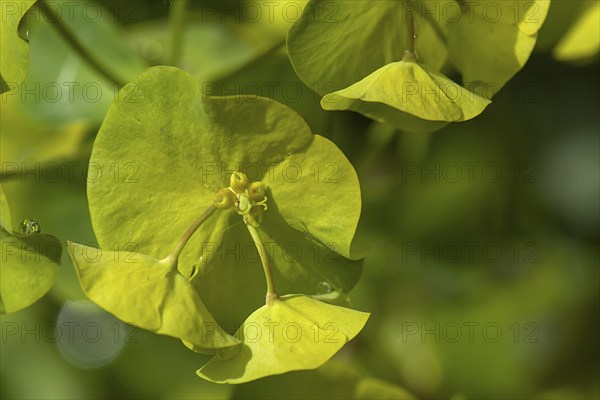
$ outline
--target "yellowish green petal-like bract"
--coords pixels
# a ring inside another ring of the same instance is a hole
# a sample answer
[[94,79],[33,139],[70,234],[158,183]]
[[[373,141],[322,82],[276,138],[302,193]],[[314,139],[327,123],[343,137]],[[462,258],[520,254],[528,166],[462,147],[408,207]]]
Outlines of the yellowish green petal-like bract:
[[412,61],[401,61],[385,65],[360,81],[349,87],[324,96],[321,103],[325,110],[354,110],[379,121],[378,109],[384,106],[392,107],[398,111],[398,120],[402,119],[407,122],[412,116],[431,121],[462,121],[471,119],[480,114],[491,101],[478,96],[440,74],[430,70],[425,66]]
[[0,314],[15,312],[31,305],[48,292],[56,280],[62,252],[62,245],[56,237],[42,233],[29,235],[13,231],[12,226],[12,220],[7,199],[3,190],[0,185],[0,305]]
[[535,46],[538,32],[546,18],[550,4],[549,0],[532,0],[503,1],[485,0],[480,2],[465,2],[465,7],[459,20],[448,24],[448,38],[449,60],[461,73],[464,85],[470,90],[483,97],[490,98],[498,92],[527,62]]
[[281,374],[290,371],[312,369],[319,367],[332,357],[336,352],[359,333],[367,321],[369,314],[342,307],[327,304],[306,296],[296,295],[287,295],[275,300],[252,313],[237,331],[236,336],[244,343],[239,353],[234,357],[226,360],[215,357],[196,372],[200,377],[214,382],[236,384],[252,381],[266,376]]
[[[385,65],[402,59],[406,50],[407,38],[407,9],[417,10],[419,1],[409,5],[402,1],[382,1],[360,0],[348,1],[338,0],[323,2],[313,0],[308,2],[300,19],[293,25],[288,34],[287,45],[290,59],[298,76],[311,88],[322,95],[348,87]],[[431,24],[417,15],[415,21],[415,29],[418,34],[415,44],[415,49],[420,61],[438,72],[447,61],[448,52],[438,26]],[[443,0],[437,3],[442,6],[449,0]]]
[[[460,2],[453,0],[444,0],[433,3],[424,0],[404,1],[340,1],[327,2],[329,9],[335,10],[327,20],[324,3],[314,0],[307,5],[302,16],[290,30],[287,43],[290,58],[299,77],[311,88],[323,95],[322,107],[327,110],[353,110],[381,122],[387,122],[403,130],[425,132],[436,130],[451,122],[468,120],[481,113],[487,104],[483,99],[489,99],[525,65],[535,45],[538,31],[545,19],[549,8],[549,0],[498,2],[487,0],[480,2]],[[473,92],[470,102],[456,101],[457,107],[448,107],[448,102],[433,93],[426,96],[413,96],[412,100],[405,99],[407,92],[406,84],[416,78],[421,89],[430,88],[432,78],[438,84],[450,80],[440,72],[446,64],[451,64],[461,73],[463,87],[456,94]],[[414,21],[414,53],[422,71],[415,73],[401,64],[408,46],[408,21]]]
[[70,256],[74,263],[81,286],[88,297],[101,307],[123,321],[138,327],[158,333],[179,338],[188,343],[197,351],[204,350],[208,352],[239,345],[237,340],[224,332],[214,320],[187,279],[180,274],[167,259],[159,260],[143,254],[126,251],[101,250],[69,242],[68,247]]

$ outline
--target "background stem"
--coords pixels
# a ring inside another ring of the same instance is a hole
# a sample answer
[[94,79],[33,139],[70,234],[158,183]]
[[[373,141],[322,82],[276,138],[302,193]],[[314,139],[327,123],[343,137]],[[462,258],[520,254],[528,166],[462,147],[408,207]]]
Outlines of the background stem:
[[105,68],[93,54],[89,52],[71,30],[63,21],[61,15],[59,15],[54,7],[48,7],[46,0],[39,0],[37,4],[39,5],[40,9],[55,28],[66,42],[85,62],[97,72],[115,85],[120,88],[126,84],[118,79],[112,72]]
[[170,40],[170,51],[167,64],[175,66],[180,62],[185,39],[185,32],[187,19],[185,13],[188,4],[188,0],[174,0],[171,4],[169,16],[169,22],[171,35]]
[[407,29],[407,48],[403,59],[415,59],[415,37],[414,18],[414,14],[412,10],[408,10],[406,15]]

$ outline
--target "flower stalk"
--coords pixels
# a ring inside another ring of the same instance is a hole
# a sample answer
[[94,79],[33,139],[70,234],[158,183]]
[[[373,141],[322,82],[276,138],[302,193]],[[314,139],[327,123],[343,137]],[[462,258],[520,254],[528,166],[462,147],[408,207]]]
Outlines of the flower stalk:
[[259,253],[265,276],[267,285],[267,291],[265,299],[265,303],[268,305],[272,303],[278,296],[276,290],[271,267],[268,255],[264,246],[261,239],[257,229],[249,223],[245,223],[255,244]]
[[173,263],[173,268],[176,268],[178,259],[183,249],[187,243],[200,226],[218,209],[214,204],[212,204],[197,218],[187,230],[184,234],[179,241],[176,246],[166,259]]

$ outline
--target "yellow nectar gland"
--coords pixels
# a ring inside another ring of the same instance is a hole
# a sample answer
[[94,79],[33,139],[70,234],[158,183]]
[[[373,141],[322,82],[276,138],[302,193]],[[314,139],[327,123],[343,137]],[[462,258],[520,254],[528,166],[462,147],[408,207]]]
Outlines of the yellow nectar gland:
[[223,209],[233,208],[237,214],[242,215],[245,222],[255,227],[259,227],[259,221],[262,215],[262,212],[268,209],[266,192],[266,188],[263,182],[259,181],[250,183],[246,175],[237,171],[232,173],[230,180],[230,187],[221,189],[216,195],[214,203],[216,207]]

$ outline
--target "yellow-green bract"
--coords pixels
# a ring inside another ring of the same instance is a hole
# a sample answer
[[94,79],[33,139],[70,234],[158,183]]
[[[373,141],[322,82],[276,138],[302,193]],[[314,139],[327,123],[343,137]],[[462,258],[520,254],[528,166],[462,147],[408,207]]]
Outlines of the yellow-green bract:
[[69,242],[68,247],[70,256],[74,263],[81,286],[88,297],[94,302],[123,321],[154,332],[179,338],[192,345],[195,351],[209,352],[239,345],[237,340],[224,332],[214,320],[189,282],[165,259],[159,260],[149,256],[127,251],[120,252],[97,249]]
[[248,382],[267,376],[280,374],[291,371],[317,368],[326,362],[343,346],[357,335],[367,322],[369,314],[342,307],[327,304],[306,296],[296,295],[287,295],[275,300],[252,313],[237,331],[236,336],[244,343],[238,355],[226,360],[215,357],[196,372],[200,377],[214,382],[236,384]]
[[62,252],[62,245],[56,237],[44,234],[27,235],[13,231],[10,211],[4,191],[0,185],[0,313],[8,313],[17,311],[31,305],[45,294],[52,286],[58,274],[58,268]]
[[419,119],[438,122],[451,121],[463,121],[471,119],[480,114],[490,102],[490,101],[471,92],[440,74],[430,70],[425,66],[412,61],[400,61],[395,63],[387,64],[358,82],[344,89],[325,95],[321,102],[324,109],[329,110],[351,110],[359,112],[376,120],[394,122],[398,126],[402,125],[411,128],[410,130],[419,130]]
[[[545,19],[549,5],[549,0],[502,2],[486,0],[479,2],[460,2],[453,0],[443,0],[431,4],[426,1],[339,1],[327,2],[328,9],[334,9],[335,13],[326,13],[324,3],[312,0],[306,7],[302,16],[290,30],[287,43],[290,58],[299,77],[310,87],[325,97],[322,103],[323,108],[328,109],[357,111],[376,120],[387,122],[406,131],[431,131],[444,127],[443,123],[430,121],[462,121],[474,117],[483,111],[487,103],[480,98],[489,99],[524,66],[534,47],[538,31]],[[461,100],[455,103],[464,111],[461,115],[443,105],[447,100],[432,93],[416,98],[412,86],[415,82],[422,89],[431,89],[432,77],[438,87],[436,91],[445,92],[440,83],[452,82],[440,73],[446,64],[454,67],[463,75],[461,93],[472,92],[470,105]],[[417,61],[426,73],[419,73],[401,63],[409,42],[409,20],[414,27],[414,51]],[[413,100],[399,101],[409,93]]]

